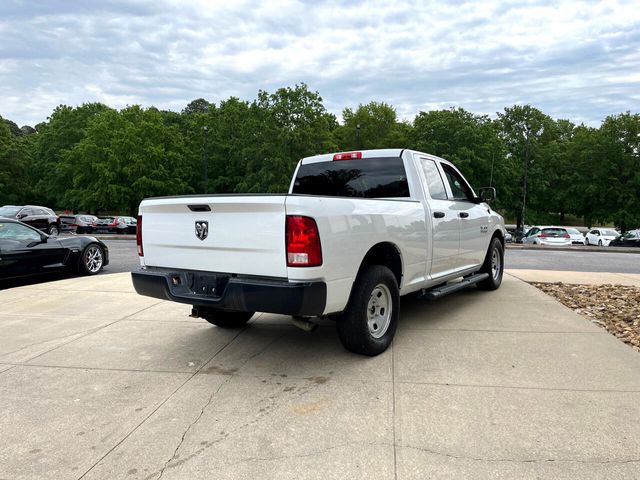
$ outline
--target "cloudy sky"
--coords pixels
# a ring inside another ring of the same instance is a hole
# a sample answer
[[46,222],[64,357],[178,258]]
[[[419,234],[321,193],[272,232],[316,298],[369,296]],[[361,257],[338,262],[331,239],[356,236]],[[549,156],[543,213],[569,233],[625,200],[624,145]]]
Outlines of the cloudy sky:
[[43,122],[56,105],[100,101],[117,108],[134,103],[179,111],[191,100],[200,97],[216,102],[234,96],[252,101],[260,88],[269,91],[303,82],[321,94],[328,109],[339,116],[342,109],[375,100],[393,104],[401,118],[412,119],[417,112],[459,106],[474,112],[492,115],[509,105],[530,103],[551,116],[596,125],[606,116],[628,110],[640,112],[640,4],[636,1],[531,1],[523,0],[469,1],[252,1],[106,0],[84,1],[54,0],[0,0],[0,115],[22,125]]

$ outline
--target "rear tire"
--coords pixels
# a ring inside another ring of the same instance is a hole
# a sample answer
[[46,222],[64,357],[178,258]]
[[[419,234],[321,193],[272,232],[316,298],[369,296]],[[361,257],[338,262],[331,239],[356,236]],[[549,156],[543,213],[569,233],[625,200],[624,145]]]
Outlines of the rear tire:
[[218,310],[210,310],[203,318],[208,322],[221,328],[239,328],[245,325],[253,316],[255,312],[228,311]]
[[375,356],[385,351],[392,342],[397,326],[400,311],[399,290],[396,278],[389,268],[377,265],[373,265],[365,268],[358,276],[354,284],[349,302],[345,311],[337,321],[337,327],[338,335],[344,347],[351,352],[369,356]]
[[489,278],[477,283],[477,288],[481,290],[490,291],[496,290],[500,287],[503,275],[504,267],[504,249],[502,243],[498,237],[494,237],[491,242],[480,273],[489,273]]
[[104,263],[104,251],[100,245],[93,243],[85,247],[80,258],[79,269],[80,273],[87,275],[97,275],[103,267]]

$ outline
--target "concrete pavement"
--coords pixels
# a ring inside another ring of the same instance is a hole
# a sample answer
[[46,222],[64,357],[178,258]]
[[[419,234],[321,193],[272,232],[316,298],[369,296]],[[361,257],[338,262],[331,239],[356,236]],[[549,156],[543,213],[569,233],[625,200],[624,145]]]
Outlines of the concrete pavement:
[[551,270],[510,269],[507,269],[509,274],[526,282],[532,283],[553,283],[560,282],[572,284],[577,284],[600,285],[608,284],[632,286],[640,286],[640,274],[620,273],[590,272],[561,271]]
[[333,325],[326,320],[313,335],[294,328],[284,316],[258,314],[244,330],[223,330],[187,316],[190,307],[138,296],[132,290],[128,274],[115,274],[22,287],[0,292],[0,479],[234,479],[369,478],[373,479],[488,478],[626,479],[640,477],[640,357],[635,351],[533,287],[508,274],[498,292],[463,291],[432,303],[403,298],[401,322],[392,348],[375,359],[348,354],[340,345]]

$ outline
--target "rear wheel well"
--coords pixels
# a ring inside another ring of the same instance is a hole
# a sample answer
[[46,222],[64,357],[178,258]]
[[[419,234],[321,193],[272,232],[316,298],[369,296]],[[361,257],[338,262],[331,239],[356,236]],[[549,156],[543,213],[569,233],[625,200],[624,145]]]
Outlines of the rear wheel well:
[[383,242],[375,245],[367,252],[360,266],[358,273],[367,267],[373,265],[378,265],[385,266],[390,269],[396,279],[398,286],[400,286],[402,278],[403,272],[401,255],[396,245],[387,242]]

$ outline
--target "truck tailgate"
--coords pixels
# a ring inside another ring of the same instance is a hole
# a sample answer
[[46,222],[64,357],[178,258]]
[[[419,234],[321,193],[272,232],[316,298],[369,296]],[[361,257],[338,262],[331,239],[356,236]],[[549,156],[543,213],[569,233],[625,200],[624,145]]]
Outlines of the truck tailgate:
[[[164,198],[144,200],[139,207],[143,219],[142,233],[145,265],[159,267],[287,278],[285,243],[285,196],[255,195],[215,196]],[[207,235],[196,235],[196,222],[206,222]]]

